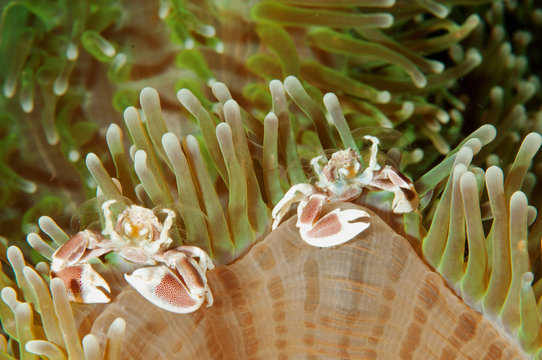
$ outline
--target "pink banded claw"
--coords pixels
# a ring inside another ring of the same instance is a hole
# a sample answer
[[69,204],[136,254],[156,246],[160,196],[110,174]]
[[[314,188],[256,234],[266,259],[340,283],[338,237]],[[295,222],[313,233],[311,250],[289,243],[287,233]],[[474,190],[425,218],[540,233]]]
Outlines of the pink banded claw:
[[296,225],[300,230],[301,238],[310,245],[320,247],[328,247],[341,244],[350,240],[366,229],[370,224],[367,222],[350,222],[363,217],[369,217],[368,213],[362,210],[356,209],[349,209],[343,210],[339,209],[335,209],[320,218],[323,206],[328,198],[321,194],[314,194],[300,202],[297,209],[298,217]]
[[[131,275],[125,274],[126,280],[145,298],[157,306],[169,311],[177,313],[189,313],[195,311],[206,301],[209,308],[213,303],[213,298],[207,283],[205,271],[214,267],[211,260],[203,250],[190,246],[182,246],[176,249],[167,251],[164,255],[165,265],[141,268],[136,270]],[[199,262],[195,261],[193,257],[199,257]]]
[[[63,280],[70,301],[85,303],[105,303],[111,301],[104,291],[110,293],[110,289],[107,283],[91,266],[88,261],[111,251],[110,243],[106,240],[98,233],[88,230],[80,232],[58,248],[52,255],[51,276]],[[105,291],[99,289],[100,287]]]
[[57,271],[52,271],[51,274],[52,277],[61,279],[64,283],[69,300],[74,302],[85,303],[106,303],[110,301],[110,298],[102,291],[98,287],[102,288],[108,293],[111,291],[106,281],[92,268],[90,264],[81,264],[64,268]]

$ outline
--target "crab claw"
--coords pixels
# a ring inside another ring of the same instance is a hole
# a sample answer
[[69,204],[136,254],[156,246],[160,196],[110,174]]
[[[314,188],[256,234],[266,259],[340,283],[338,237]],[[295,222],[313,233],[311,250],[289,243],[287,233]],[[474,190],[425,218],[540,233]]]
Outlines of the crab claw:
[[131,275],[126,274],[125,277],[128,282],[133,287],[144,297],[155,305],[171,312],[180,313],[190,313],[196,311],[203,303],[207,298],[208,306],[212,305],[213,299],[204,276],[202,276],[196,267],[197,264],[185,257],[184,261],[180,261],[176,271],[164,266],[147,267],[135,270]]
[[362,217],[369,217],[368,213],[362,210],[356,209],[349,209],[343,210],[339,209],[335,209],[313,224],[299,224],[301,238],[310,245],[318,247],[328,247],[338,245],[347,242],[369,227],[369,222],[359,222],[351,223],[350,221],[356,220]]
[[314,194],[304,199],[299,203],[297,210],[298,217],[297,221],[296,226],[300,228],[305,227],[311,227],[319,217],[323,206],[326,201],[327,197],[322,194]]
[[61,279],[64,282],[69,301],[84,303],[106,303],[110,301],[110,298],[101,290],[97,287],[101,287],[109,293],[110,289],[106,281],[92,268],[90,264],[81,264],[63,268],[57,271],[52,272],[50,276]]
[[113,249],[106,245],[107,243],[100,234],[90,230],[85,230],[79,232],[57,249],[52,256],[52,269],[57,270],[98,257],[112,250]]

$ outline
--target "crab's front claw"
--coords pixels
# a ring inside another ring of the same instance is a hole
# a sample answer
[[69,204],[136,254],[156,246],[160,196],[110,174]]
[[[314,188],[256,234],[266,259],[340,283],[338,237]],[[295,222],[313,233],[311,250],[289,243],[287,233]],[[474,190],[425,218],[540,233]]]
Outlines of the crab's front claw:
[[299,225],[301,238],[310,245],[318,247],[328,247],[338,245],[347,242],[369,227],[369,222],[349,222],[365,217],[369,217],[368,213],[359,209],[349,209],[343,210],[339,209],[335,209],[324,216],[313,225]]
[[174,313],[190,313],[196,311],[203,303],[206,298],[209,306],[212,304],[213,300],[205,279],[200,274],[194,266],[190,265],[183,269],[183,274],[164,266],[147,267],[135,270],[131,275],[126,274],[125,277],[128,282],[133,287],[144,297],[149,301],[159,307]]
[[314,194],[300,201],[297,210],[298,220],[297,218],[296,226],[300,228],[306,228],[311,227],[316,221],[319,217],[323,206],[328,198],[322,194]]
[[108,242],[104,240],[100,233],[89,230],[85,230],[79,232],[58,248],[52,255],[52,263],[51,268],[54,270],[60,269],[88,261],[90,259],[98,257],[112,250],[112,248],[107,246]]
[[[104,292],[110,293],[110,289],[106,281],[92,268],[90,264],[80,264],[77,265],[66,267],[51,273],[51,276],[60,279],[64,282],[69,300],[73,302],[86,303],[106,303],[110,301],[110,298]],[[104,291],[97,288],[102,287]]]

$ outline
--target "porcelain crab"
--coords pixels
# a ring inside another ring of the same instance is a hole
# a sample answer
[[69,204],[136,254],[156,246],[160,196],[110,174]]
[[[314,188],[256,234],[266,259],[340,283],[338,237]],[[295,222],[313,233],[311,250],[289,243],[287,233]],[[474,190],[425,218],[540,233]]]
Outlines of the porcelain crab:
[[372,136],[365,136],[371,143],[371,153],[368,167],[363,169],[361,157],[357,151],[351,148],[335,152],[327,162],[322,164],[327,160],[325,156],[320,156],[311,160],[311,165],[318,176],[316,183],[312,184],[305,183],[293,185],[276,205],[272,211],[274,221],[272,229],[276,228],[293,203],[299,202],[297,209],[298,218],[296,225],[300,230],[300,234],[303,240],[311,245],[321,247],[334,246],[348,241],[369,227],[369,222],[351,222],[358,219],[370,217],[368,213],[358,209],[334,210],[321,217],[322,208],[325,203],[337,201],[351,201],[359,197],[364,189],[389,191],[394,193],[392,208],[394,213],[407,213],[416,209],[419,204],[418,196],[411,181],[394,168],[388,165],[381,167],[377,162],[377,157],[379,140]]
[[175,313],[187,313],[195,311],[206,301],[208,306],[212,306],[213,298],[207,283],[206,271],[214,267],[212,261],[205,251],[195,246],[182,246],[170,249],[172,241],[168,234],[174,220],[175,213],[167,208],[162,211],[168,215],[162,224],[152,210],[136,205],[130,205],[119,215],[114,226],[111,206],[117,200],[110,200],[103,203],[102,209],[105,220],[105,227],[101,234],[90,230],[81,231],[56,250],[52,257],[51,276],[64,280],[70,301],[86,303],[102,303],[111,301],[107,295],[110,291],[108,284],[92,267],[87,261],[113,251],[117,253],[123,258],[132,263],[143,266],[132,273],[123,275],[129,284],[148,300],[159,307]]

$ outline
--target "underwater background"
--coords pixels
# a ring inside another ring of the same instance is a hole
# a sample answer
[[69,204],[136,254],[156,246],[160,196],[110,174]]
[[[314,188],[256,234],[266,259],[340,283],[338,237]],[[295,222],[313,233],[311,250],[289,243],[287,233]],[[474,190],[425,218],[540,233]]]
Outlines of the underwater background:
[[[542,122],[542,3],[536,0],[404,0],[118,1],[23,0],[0,2],[0,155],[1,359],[149,359],[342,358],[375,359],[542,359],[542,283],[541,254],[542,224],[540,220],[542,163],[540,153]],[[176,244],[196,245],[208,253],[217,267],[206,274],[216,304],[189,314],[172,314],[152,305],[126,284],[122,274],[132,268],[113,253],[94,260],[93,266],[110,284],[112,301],[107,304],[69,304],[62,284],[50,280],[49,269],[54,250],[82,229],[103,229],[102,203],[108,199],[153,209],[157,215],[165,208],[175,210],[177,220],[170,234]],[[310,159],[352,146],[368,158],[367,134],[381,139],[379,162],[392,165],[412,180],[420,199],[419,211],[403,215],[392,213],[390,193],[369,191],[354,202],[371,213],[371,229],[340,247],[320,249],[304,245],[292,220],[271,231],[271,211],[292,185],[313,180]]]

